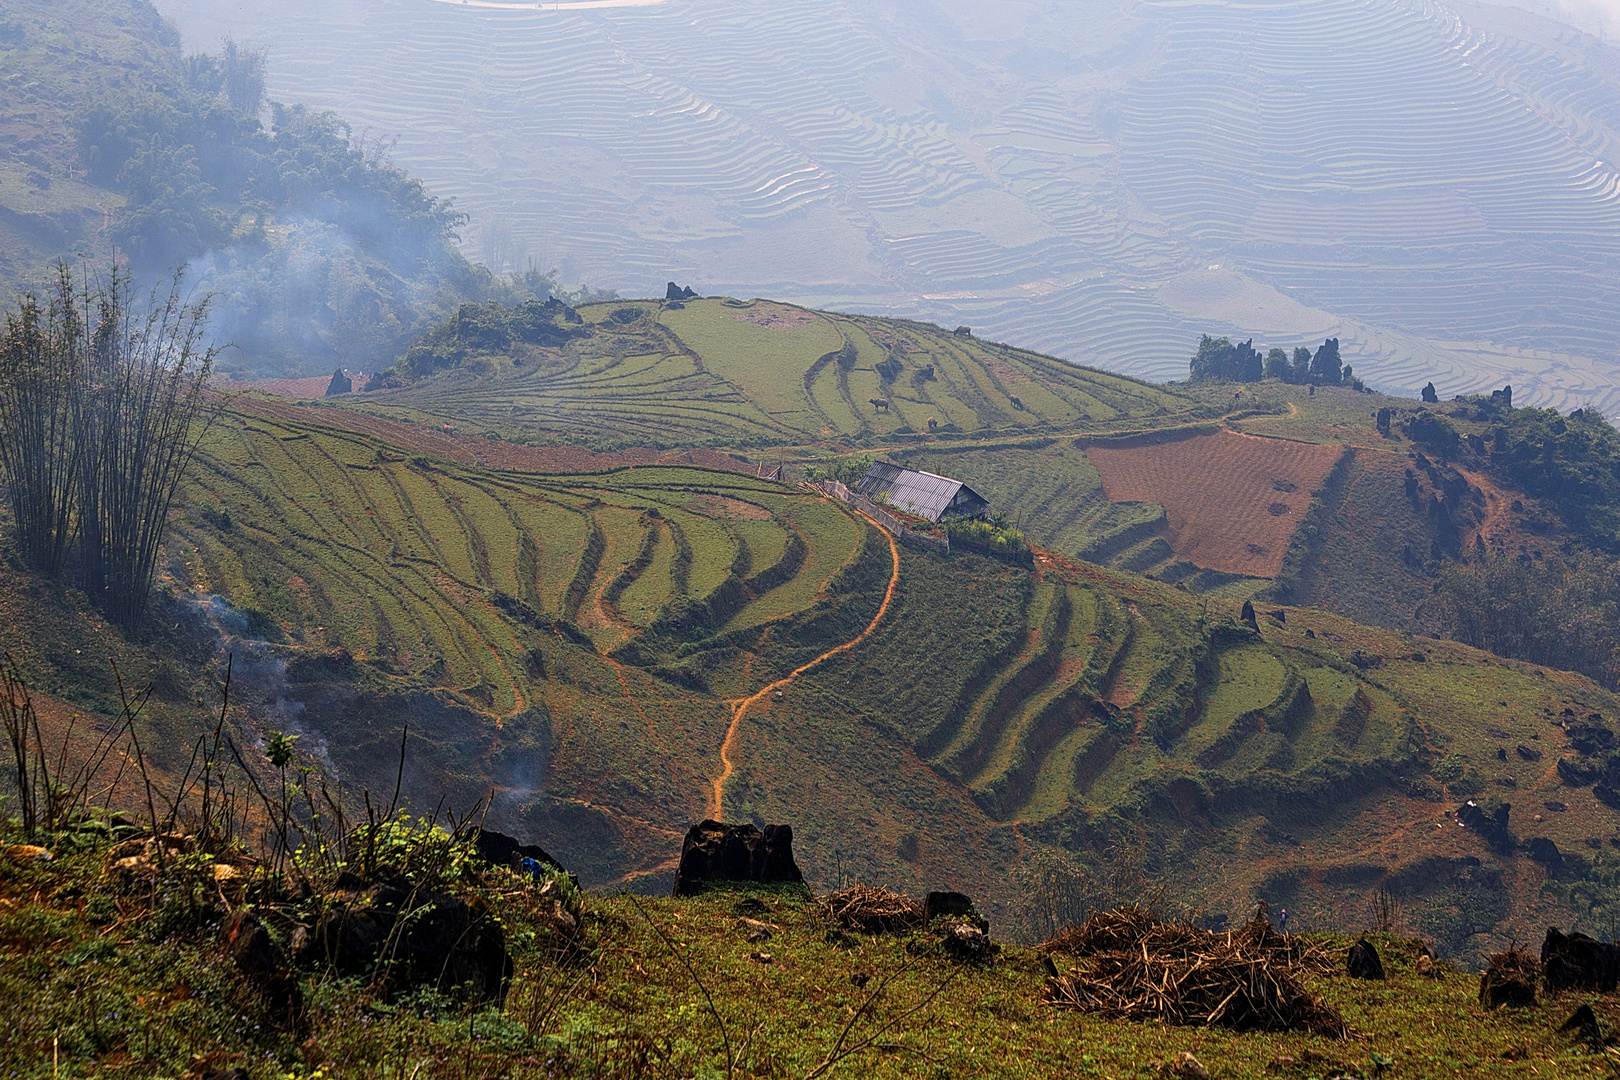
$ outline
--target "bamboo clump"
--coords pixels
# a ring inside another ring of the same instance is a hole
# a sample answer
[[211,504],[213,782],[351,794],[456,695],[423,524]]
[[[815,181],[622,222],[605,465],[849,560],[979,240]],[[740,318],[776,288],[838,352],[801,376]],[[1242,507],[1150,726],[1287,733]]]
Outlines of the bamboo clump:
[[1041,947],[1044,952],[1075,957],[1081,965],[1047,980],[1047,1003],[1118,1019],[1157,1019],[1170,1024],[1271,1031],[1302,1029],[1335,1038],[1347,1033],[1342,1017],[1303,987],[1299,977],[1307,970],[1325,966],[1326,958],[1298,939],[1275,931],[1264,917],[1258,917],[1236,930],[1220,933],[1204,930],[1185,922],[1164,921],[1144,909],[1129,907],[1093,914],[1084,925],[1068,928]]

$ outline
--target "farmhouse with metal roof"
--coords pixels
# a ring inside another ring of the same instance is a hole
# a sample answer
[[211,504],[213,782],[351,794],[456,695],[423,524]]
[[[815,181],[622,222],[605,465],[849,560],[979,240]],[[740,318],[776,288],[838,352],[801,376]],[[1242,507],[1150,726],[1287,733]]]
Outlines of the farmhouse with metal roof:
[[857,491],[874,500],[884,496],[889,504],[900,510],[937,522],[947,517],[976,518],[989,510],[989,503],[961,481],[930,473],[913,470],[888,462],[875,462],[855,485]]

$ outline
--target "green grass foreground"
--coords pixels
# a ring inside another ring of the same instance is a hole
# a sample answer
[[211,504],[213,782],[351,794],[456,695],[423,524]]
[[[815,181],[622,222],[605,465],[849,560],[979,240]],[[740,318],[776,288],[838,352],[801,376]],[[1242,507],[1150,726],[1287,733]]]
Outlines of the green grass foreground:
[[[580,941],[564,948],[533,918],[532,889],[504,870],[486,870],[472,887],[498,913],[513,948],[517,974],[503,1008],[467,1009],[433,993],[403,994],[388,1002],[364,982],[305,973],[306,1029],[279,1032],[253,989],[237,974],[216,939],[222,900],[173,873],[149,894],[119,893],[102,873],[106,845],[90,843],[47,864],[0,860],[0,1070],[9,1077],[196,1077],[211,1069],[243,1068],[250,1077],[815,1077],[1148,1077],[1159,1062],[1189,1049],[1218,1077],[1607,1076],[1605,1062],[1557,1027],[1578,1004],[1589,1000],[1607,1029],[1620,1015],[1613,1000],[1572,994],[1522,1010],[1484,1011],[1471,974],[1417,975],[1418,942],[1374,935],[1390,977],[1388,984],[1357,982],[1340,973],[1305,976],[1306,985],[1342,1013],[1353,1034],[1347,1040],[1106,1021],[1044,1005],[1045,972],[1036,950],[1009,946],[984,967],[950,960],[928,936],[845,934],[799,890],[714,891],[688,900],[587,896]],[[1321,936],[1312,940],[1340,956],[1349,939]]]

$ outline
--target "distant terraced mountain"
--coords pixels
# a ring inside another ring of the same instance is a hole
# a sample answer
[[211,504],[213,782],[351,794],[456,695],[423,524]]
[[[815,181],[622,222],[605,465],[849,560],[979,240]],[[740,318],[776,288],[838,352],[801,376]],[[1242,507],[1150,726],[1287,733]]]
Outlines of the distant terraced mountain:
[[400,135],[397,158],[472,215],[467,245],[496,269],[559,263],[566,276],[644,296],[671,276],[719,291],[968,323],[990,336],[1143,377],[1175,377],[1205,329],[1287,346],[1339,336],[1347,361],[1379,388],[1409,395],[1432,377],[1443,396],[1513,383],[1524,403],[1620,409],[1615,261],[1620,258],[1620,54],[1591,38],[1517,10],[1403,0],[1335,0],[1273,3],[1005,4],[852,5],[833,0],[787,5],[738,0],[582,11],[504,10],[418,1],[258,4],[162,0],[194,46],[210,46],[225,30],[269,45],[274,92],[331,106],[361,124]]

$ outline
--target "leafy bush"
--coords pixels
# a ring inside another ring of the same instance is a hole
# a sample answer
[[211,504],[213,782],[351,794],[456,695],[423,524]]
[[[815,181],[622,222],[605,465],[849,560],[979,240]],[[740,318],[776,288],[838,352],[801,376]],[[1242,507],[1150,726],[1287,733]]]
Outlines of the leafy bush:
[[1001,514],[994,519],[951,519],[944,523],[947,535],[954,546],[1000,557],[1010,557],[1022,562],[1030,557],[1029,546],[1022,532],[1010,526]]
[[463,303],[454,315],[431,328],[405,354],[396,366],[406,375],[419,378],[435,371],[466,367],[476,359],[488,357],[520,358],[527,347],[558,346],[586,331],[575,325],[582,321],[575,310],[553,297],[543,303],[533,300],[512,307],[498,303]]
[[1507,408],[1485,401],[1479,404],[1480,415],[1494,421],[1489,438],[1489,470],[1496,478],[1556,507],[1561,517],[1592,546],[1612,553],[1620,551],[1620,433],[1598,412],[1588,407],[1565,417],[1553,409]]

